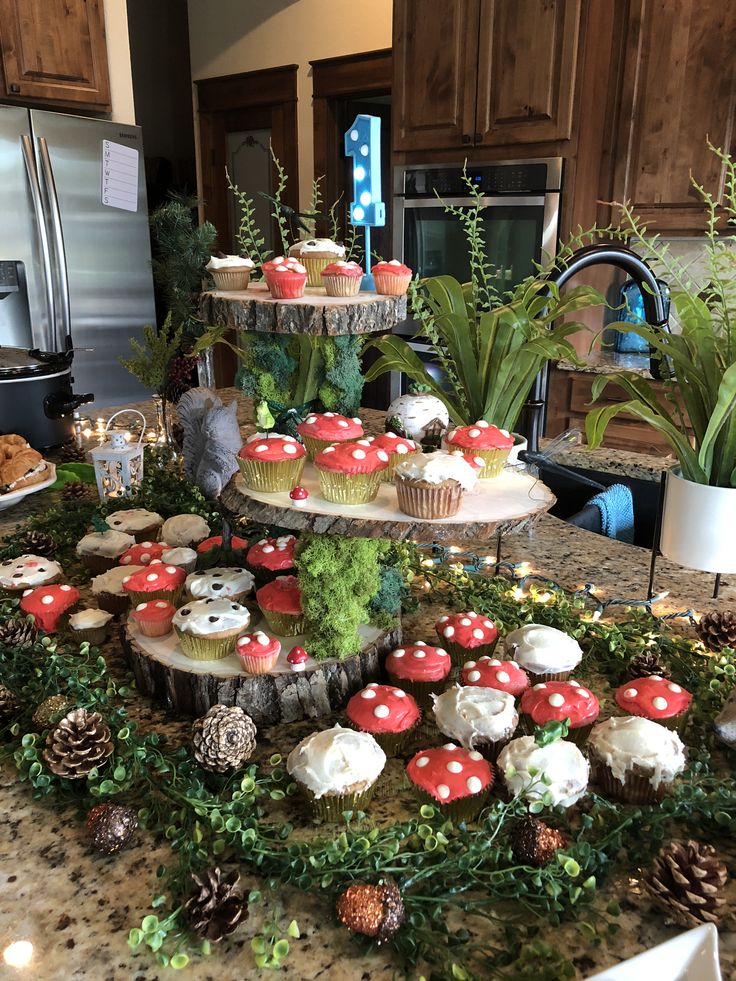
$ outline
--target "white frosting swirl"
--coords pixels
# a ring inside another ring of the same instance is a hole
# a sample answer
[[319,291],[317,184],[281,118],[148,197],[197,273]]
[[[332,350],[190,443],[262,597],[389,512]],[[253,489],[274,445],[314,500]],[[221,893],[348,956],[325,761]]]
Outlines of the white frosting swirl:
[[315,733],[302,740],[290,753],[287,760],[287,769],[290,775],[309,789],[318,800],[326,794],[337,794],[354,789],[364,789],[373,784],[381,773],[386,762],[386,755],[371,734],[345,729],[337,725],[330,729]]
[[[570,807],[586,793],[589,776],[589,765],[578,747],[569,741],[559,739],[545,746],[538,746],[533,736],[523,736],[513,740],[501,750],[498,760],[498,767],[502,771],[506,785],[513,796],[523,795],[528,800],[540,799],[549,791],[554,806]],[[530,774],[530,767],[536,771],[535,777]],[[541,782],[542,774],[550,783]]]
[[149,528],[162,526],[164,519],[157,513],[141,508],[119,510],[107,516],[105,521],[108,526],[119,531],[135,533]]
[[253,576],[249,571],[236,567],[214,567],[207,570],[193,573],[187,577],[185,585],[191,595],[197,599],[209,597],[222,598],[245,594],[251,591],[255,581]]
[[0,563],[0,586],[12,589],[30,587],[46,584],[55,578],[60,577],[62,573],[61,566],[56,562],[44,557],[31,554],[26,554]]
[[250,259],[235,255],[226,255],[220,258],[211,256],[205,268],[209,271],[215,271],[229,269],[250,269],[254,268],[254,262]]
[[647,776],[652,787],[656,790],[662,782],[670,783],[685,767],[686,761],[684,745],[677,733],[654,721],[640,717],[612,717],[592,729],[588,741],[591,752],[610,768],[614,777],[623,784],[627,775],[635,766]]
[[119,596],[127,595],[122,584],[124,579],[136,572],[144,568],[144,566],[130,565],[132,566],[118,566],[104,573],[93,578],[91,582],[91,590],[93,594],[108,593]]
[[576,640],[564,632],[549,626],[530,623],[508,634],[504,640],[504,649],[509,658],[513,658],[522,668],[536,674],[553,673],[561,673],[574,669],[581,661],[583,652]]
[[300,241],[290,248],[290,255],[305,256],[316,253],[325,253],[340,257],[344,257],[346,251],[344,246],[336,243],[330,239],[324,238],[317,238]]
[[455,685],[438,696],[432,695],[435,719],[438,729],[445,735],[455,740],[468,749],[474,749],[478,743],[499,741],[513,734],[519,719],[513,696],[506,692],[491,688]]
[[96,555],[113,558],[118,556],[136,544],[134,537],[123,532],[110,529],[104,532],[94,532],[83,537],[76,546],[76,554],[81,556],[85,554]]
[[174,547],[187,547],[200,542],[207,538],[210,533],[210,527],[203,517],[195,514],[180,514],[166,520],[163,524],[161,531],[161,541]]
[[73,614],[69,617],[69,624],[74,630],[93,629],[103,627],[112,619],[112,614],[99,609],[88,608]]
[[161,556],[161,561],[166,565],[171,565],[183,568],[188,571],[193,571],[196,565],[198,555],[194,549],[187,547],[175,547],[177,548],[166,549]]
[[455,480],[466,490],[470,490],[476,485],[477,477],[476,470],[463,458],[462,454],[453,454],[440,451],[435,453],[425,455],[419,454],[411,454],[409,458],[399,463],[396,468],[395,473],[400,479],[423,481],[433,484],[441,484],[448,480]]
[[247,608],[231,600],[207,598],[194,601],[183,606],[175,613],[172,622],[181,632],[199,636],[203,636],[247,628],[250,622],[250,613]]

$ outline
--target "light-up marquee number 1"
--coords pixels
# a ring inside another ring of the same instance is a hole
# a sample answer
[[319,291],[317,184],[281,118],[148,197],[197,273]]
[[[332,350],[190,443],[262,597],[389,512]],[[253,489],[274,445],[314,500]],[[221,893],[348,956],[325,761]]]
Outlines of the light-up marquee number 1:
[[361,288],[373,288],[372,279],[370,275],[371,259],[370,248],[370,228],[384,226],[386,218],[385,204],[381,199],[380,117],[359,114],[345,134],[345,155],[353,158],[353,199],[350,205],[350,223],[365,228],[365,255],[366,275]]

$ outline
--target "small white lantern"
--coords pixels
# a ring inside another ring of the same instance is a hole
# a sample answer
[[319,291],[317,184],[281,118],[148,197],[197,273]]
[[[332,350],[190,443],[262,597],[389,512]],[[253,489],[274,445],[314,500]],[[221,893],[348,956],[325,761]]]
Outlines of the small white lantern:
[[[140,485],[143,477],[144,453],[142,441],[146,426],[145,417],[139,411],[124,409],[112,415],[108,421],[104,432],[110,434],[110,439],[90,452],[94,466],[98,491],[101,500],[130,496]],[[110,425],[116,417],[126,413],[138,415],[141,421],[140,433],[137,442],[126,442],[127,433],[116,431],[110,432]]]

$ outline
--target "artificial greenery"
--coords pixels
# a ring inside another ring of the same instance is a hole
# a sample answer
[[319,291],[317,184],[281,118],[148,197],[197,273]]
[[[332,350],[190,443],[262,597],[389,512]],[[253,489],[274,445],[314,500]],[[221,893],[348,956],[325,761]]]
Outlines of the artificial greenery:
[[132,357],[119,359],[121,364],[145,387],[159,395],[163,395],[166,382],[168,365],[179,349],[185,328],[183,323],[173,327],[173,315],[170,311],[159,332],[152,324],[144,326],[144,341],[142,345],[135,336],[128,341],[134,353]]
[[445,373],[446,382],[439,384],[407,341],[391,334],[372,339],[367,346],[379,351],[381,355],[365,375],[368,382],[389,371],[398,371],[425,385],[444,402],[454,424],[465,425],[482,419],[511,432],[515,427],[537,374],[548,361],[563,358],[577,362],[577,354],[567,338],[585,326],[571,319],[553,326],[556,320],[606,302],[598,291],[583,285],[563,293],[548,279],[561,270],[572,251],[571,243],[512,290],[500,295],[494,281],[494,270],[488,257],[482,231],[483,213],[482,194],[466,173],[464,179],[474,203],[468,208],[444,207],[461,222],[467,243],[471,275],[470,282],[463,285],[450,276],[443,275],[412,283],[409,292],[412,312],[437,361]]
[[733,253],[736,242],[736,163],[728,154],[708,144],[725,170],[725,187],[719,200],[693,179],[693,186],[705,205],[707,221],[704,243],[704,273],[693,273],[690,263],[677,258],[659,235],[649,236],[646,228],[627,203],[622,206],[622,225],[609,235],[637,241],[636,249],[666,277],[670,286],[672,305],[679,327],[678,332],[663,331],[644,324],[617,324],[618,329],[635,331],[645,338],[660,365],[662,395],[648,379],[629,371],[619,371],[594,379],[591,398],[596,401],[611,380],[623,388],[629,399],[589,412],[586,419],[587,440],[592,448],[600,445],[609,422],[620,412],[646,421],[668,441],[678,460],[683,477],[697,483],[722,487],[736,487],[736,270]]

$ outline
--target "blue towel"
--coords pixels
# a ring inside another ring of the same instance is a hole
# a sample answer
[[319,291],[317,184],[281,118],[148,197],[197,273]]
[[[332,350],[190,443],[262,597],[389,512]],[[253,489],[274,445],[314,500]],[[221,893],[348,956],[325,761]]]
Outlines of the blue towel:
[[628,486],[620,484],[614,484],[602,492],[594,496],[588,503],[598,508],[600,512],[602,531],[605,536],[627,543],[634,543],[634,514],[632,493]]

